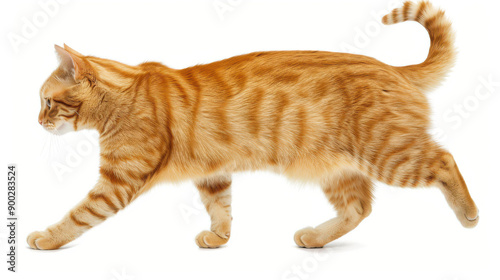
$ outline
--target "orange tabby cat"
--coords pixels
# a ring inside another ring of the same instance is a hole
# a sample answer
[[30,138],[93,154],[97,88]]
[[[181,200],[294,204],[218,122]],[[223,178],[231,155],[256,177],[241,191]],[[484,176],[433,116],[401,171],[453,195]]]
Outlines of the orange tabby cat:
[[38,121],[49,131],[57,134],[85,129],[97,129],[100,134],[101,161],[99,181],[84,200],[67,214],[61,221],[42,232],[35,232],[28,236],[28,244],[34,249],[55,249],[71,241],[125,207],[141,194],[161,180],[175,181],[193,179],[211,218],[211,229],[200,233],[196,238],[197,245],[206,248],[217,247],[229,241],[231,226],[231,173],[236,171],[270,169],[294,179],[318,183],[337,211],[338,216],[316,227],[299,230],[295,235],[295,241],[299,247],[321,247],[354,229],[371,211],[373,180],[403,187],[438,185],[463,227],[474,227],[478,222],[478,211],[451,154],[434,142],[429,135],[429,105],[424,94],[439,84],[452,66],[455,55],[451,25],[442,12],[427,2],[414,3],[408,2],[383,18],[385,25],[415,19],[429,31],[431,42],[429,56],[422,64],[396,68],[365,56],[317,51],[292,51],[258,52],[179,70],[169,68],[159,63],[144,63],[137,66],[129,66],[115,61],[82,55],[67,46],[55,48],[62,62],[41,88],[41,110]]

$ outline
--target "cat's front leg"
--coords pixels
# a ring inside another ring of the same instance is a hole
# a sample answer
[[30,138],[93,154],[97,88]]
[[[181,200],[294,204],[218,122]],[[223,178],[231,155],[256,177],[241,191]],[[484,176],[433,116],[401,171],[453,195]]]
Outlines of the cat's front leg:
[[202,231],[195,239],[197,245],[201,248],[216,248],[228,242],[230,236],[232,216],[231,215],[231,179],[230,175],[221,175],[208,178],[195,182],[196,186],[199,190],[201,199],[204,204],[206,209],[210,216],[211,220],[211,226],[210,231]]
[[131,184],[126,184],[123,182],[118,182],[112,178],[101,176],[97,184],[89,193],[86,198],[70,211],[66,215],[61,221],[49,227],[44,231],[31,233],[26,240],[31,248],[44,250],[57,249],[77,238],[91,228],[102,222],[122,209],[131,202],[138,190],[138,187]]

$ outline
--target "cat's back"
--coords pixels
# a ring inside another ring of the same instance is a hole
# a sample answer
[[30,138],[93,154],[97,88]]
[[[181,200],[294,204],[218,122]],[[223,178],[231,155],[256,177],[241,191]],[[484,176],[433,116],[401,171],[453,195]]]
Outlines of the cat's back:
[[269,91],[281,90],[298,92],[314,85],[322,84],[330,89],[339,88],[349,91],[357,87],[361,87],[381,90],[412,91],[418,94],[419,90],[415,87],[394,67],[367,56],[353,54],[322,51],[267,51],[265,52],[257,52],[236,56],[211,63],[188,68],[180,71],[199,77],[203,83],[217,85],[222,84],[233,90],[240,92],[246,89],[264,87]]
[[208,64],[195,66],[201,71],[216,70],[220,70],[228,72],[232,72],[232,70],[242,70],[253,71],[250,74],[262,75],[288,71],[306,72],[311,71],[346,71],[353,72],[363,70],[383,70],[391,74],[399,74],[393,67],[381,62],[374,58],[366,56],[354,54],[323,51],[264,51],[235,56]]
[[374,66],[383,67],[389,66],[371,57],[347,53],[343,53],[324,51],[315,51],[300,50],[296,51],[266,51],[256,52],[235,56],[208,64],[199,66],[205,66],[209,68],[219,68],[253,66],[279,66],[287,68],[292,67],[304,67],[302,68],[313,67],[326,68],[335,67],[339,68],[353,66],[363,64],[366,66]]
[[322,106],[318,103],[328,103],[347,98],[353,101],[361,99],[384,99],[383,105],[392,106],[394,102],[402,105],[401,109],[414,103],[418,104],[426,109],[427,98],[404,76],[394,67],[367,56],[353,54],[322,51],[269,51],[265,52],[257,52],[236,56],[208,64],[199,65],[181,70],[181,74],[206,86],[200,88],[202,98],[209,104],[222,98],[226,99],[238,107],[241,103],[252,105],[256,95],[261,95],[276,100],[274,97],[284,95],[290,104],[300,105],[308,104],[312,107]]

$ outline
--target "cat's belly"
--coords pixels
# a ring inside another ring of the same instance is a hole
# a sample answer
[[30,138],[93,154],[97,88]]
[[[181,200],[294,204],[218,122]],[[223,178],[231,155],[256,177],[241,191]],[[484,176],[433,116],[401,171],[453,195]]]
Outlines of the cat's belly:
[[237,157],[218,162],[211,161],[206,159],[190,160],[180,160],[173,158],[165,168],[159,171],[156,177],[160,181],[166,181],[171,182],[189,180],[194,180],[224,174],[229,174],[237,172],[258,171],[269,171],[284,175],[289,178],[295,180],[309,182],[316,182],[330,175],[337,170],[354,167],[353,162],[346,156],[339,154],[333,154],[321,157],[321,159],[314,155],[305,154],[299,157],[298,156],[290,157],[283,156],[277,161],[270,161],[265,157],[259,157],[255,156],[247,157]]

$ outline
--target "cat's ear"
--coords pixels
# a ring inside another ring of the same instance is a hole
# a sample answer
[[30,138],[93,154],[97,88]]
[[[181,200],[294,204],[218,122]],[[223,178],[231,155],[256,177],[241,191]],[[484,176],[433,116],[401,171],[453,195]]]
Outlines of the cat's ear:
[[64,48],[57,45],[54,46],[60,61],[60,69],[64,71],[64,73],[72,77],[76,81],[82,79],[86,74],[91,73],[87,63],[84,60],[84,56],[70,48],[64,44]]
[[65,50],[74,55],[79,57],[83,57],[83,55],[71,48],[68,45],[64,44],[63,45]]

